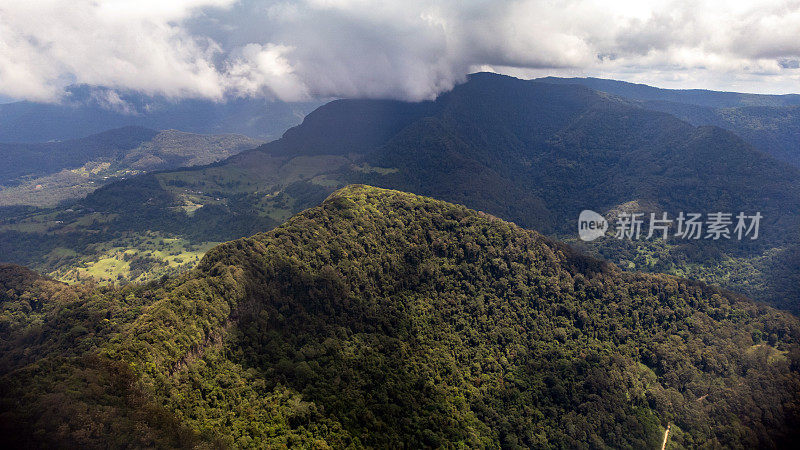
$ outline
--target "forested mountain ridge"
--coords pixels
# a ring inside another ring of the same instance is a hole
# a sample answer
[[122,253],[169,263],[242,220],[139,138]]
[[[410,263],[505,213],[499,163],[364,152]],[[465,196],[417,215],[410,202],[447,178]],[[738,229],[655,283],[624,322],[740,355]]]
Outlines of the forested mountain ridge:
[[655,447],[669,422],[672,447],[735,447],[780,446],[796,438],[800,406],[800,323],[791,315],[751,303],[721,290],[667,276],[629,273],[579,254],[537,233],[463,207],[405,193],[352,185],[274,230],[221,245],[209,252],[194,272],[146,285],[107,289],[56,284],[11,266],[1,269],[0,359],[2,438],[12,446],[32,437],[41,445],[104,447],[111,445],[261,447],[265,446],[366,447]]
[[794,248],[800,240],[800,170],[758,151],[731,132],[715,127],[696,127],[669,114],[644,108],[641,103],[576,85],[561,85],[480,73],[433,101],[416,103],[381,100],[340,100],[324,105],[307,116],[302,124],[286,132],[283,138],[210,166],[160,173],[101,188],[67,212],[12,217],[0,228],[5,260],[29,264],[67,281],[94,275],[108,281],[143,278],[143,273],[160,276],[164,269],[150,250],[132,265],[125,258],[138,243],[167,238],[188,242],[182,249],[168,250],[183,262],[196,257],[196,247],[244,236],[280,224],[293,214],[321,202],[330,192],[349,183],[361,183],[408,191],[462,204],[555,236],[574,238],[578,212],[588,208],[604,214],[627,205],[645,205],[643,212],[694,212],[763,213],[759,240],[703,242],[674,241],[654,248],[646,242],[622,243],[623,248],[587,247],[627,268],[666,272],[712,281],[791,310],[800,306],[798,288],[775,273],[796,273]]
[[646,101],[663,101],[717,108],[755,106],[783,107],[790,106],[800,106],[800,94],[786,94],[782,95],[768,94],[757,94],[721,91],[702,89],[669,89],[659,88],[643,84],[607,79],[589,77],[583,78],[544,77],[535,79],[535,81],[557,84],[569,84],[585,86],[595,90],[609,93],[631,99]]
[[643,108],[666,112],[696,125],[713,125],[732,131],[757,148],[781,160],[800,167],[800,95],[768,95],[700,90],[683,90],[661,89],[645,85],[629,83],[613,80],[590,78],[564,78],[549,77],[536,79],[543,82],[580,85],[640,102]]
[[797,137],[800,132],[800,106],[773,107],[767,106],[746,106],[730,108],[712,108],[668,102],[646,102],[643,106],[647,108],[666,112],[696,125],[713,125],[732,131],[757,148],[781,160],[789,163],[800,168],[800,141]]

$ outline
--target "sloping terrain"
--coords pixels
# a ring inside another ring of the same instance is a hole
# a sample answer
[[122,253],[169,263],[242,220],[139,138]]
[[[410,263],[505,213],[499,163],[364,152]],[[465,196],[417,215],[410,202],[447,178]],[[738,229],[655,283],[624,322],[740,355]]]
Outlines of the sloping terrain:
[[548,77],[537,80],[550,83],[580,85],[640,102],[644,108],[666,112],[697,126],[712,125],[732,131],[757,148],[781,160],[800,168],[800,95],[770,95],[748,94],[702,90],[670,90],[612,80],[589,78],[562,78]]
[[128,127],[106,131],[95,135],[78,139],[59,142],[0,144],[0,154],[4,163],[0,175],[0,183],[5,185],[12,184],[22,176],[40,176],[54,173],[64,169],[76,168],[98,158],[111,157],[124,152],[129,151],[154,138],[158,132],[154,130],[138,127]]
[[[491,74],[475,74],[464,84],[430,102],[414,103],[373,100],[338,100],[317,109],[282,138],[213,165],[137,178],[99,190],[66,211],[35,215],[18,214],[7,220],[0,235],[6,248],[0,259],[38,265],[37,269],[72,281],[78,263],[91,272],[100,262],[82,257],[99,253],[118,262],[129,238],[142,243],[144,233],[155,232],[199,246],[240,237],[279,224],[295,213],[316,204],[335,189],[353,182],[403,190],[460,203],[555,236],[574,238],[578,212],[588,208],[605,214],[626,205],[647,205],[641,212],[667,211],[673,218],[680,212],[760,212],[764,216],[758,241],[672,242],[659,247],[644,243],[607,243],[586,248],[630,268],[666,272],[715,282],[791,310],[800,304],[796,291],[771,276],[780,268],[794,270],[784,258],[800,240],[800,171],[757,150],[732,133],[716,127],[695,127],[668,114],[643,108],[638,101],[626,100],[580,86],[527,81]],[[100,265],[111,280],[123,273]],[[729,267],[743,268],[734,277]],[[165,273],[154,267],[150,274]]]
[[156,131],[139,127],[125,127],[78,139],[58,142],[19,144],[0,144],[0,159],[3,163],[0,172],[0,206],[26,205],[44,207],[51,207],[61,202],[82,198],[96,189],[115,180],[157,170],[165,170],[214,163],[242,151],[261,145],[261,141],[238,135],[198,135],[174,130]]
[[440,447],[656,447],[671,422],[671,445],[679,447],[780,447],[796,438],[800,408],[800,323],[791,315],[750,303],[721,290],[667,276],[624,272],[614,266],[579,255],[537,233],[463,207],[399,192],[351,185],[272,231],[221,245],[209,252],[196,270],[174,279],[116,290],[57,284],[10,265],[0,269],[0,360],[0,422],[7,445],[32,444],[92,448],[112,445],[179,446]]
[[585,86],[595,90],[609,93],[631,99],[646,101],[660,101],[695,105],[716,108],[722,108],[756,106],[782,107],[791,106],[800,106],[800,94],[775,95],[729,92],[700,89],[664,89],[646,85],[615,80],[588,77],[584,78],[573,78],[543,77],[535,80],[542,82],[557,84],[568,84]]
[[711,125],[720,127],[734,132],[755,147],[773,156],[777,159],[790,163],[796,167],[800,167],[800,140],[798,136],[800,132],[800,106],[773,107],[767,106],[753,106],[729,108],[712,108],[666,102],[646,102],[643,106],[649,109],[663,111],[674,115],[695,125]]

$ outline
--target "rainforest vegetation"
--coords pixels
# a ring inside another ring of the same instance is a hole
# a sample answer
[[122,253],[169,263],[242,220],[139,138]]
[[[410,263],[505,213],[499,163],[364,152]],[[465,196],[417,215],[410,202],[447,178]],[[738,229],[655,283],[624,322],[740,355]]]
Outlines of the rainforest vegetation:
[[33,440],[41,446],[95,448],[126,445],[156,447],[330,447],[653,448],[659,446],[666,426],[672,424],[669,448],[789,446],[800,429],[800,323],[797,318],[720,289],[666,275],[633,273],[582,255],[538,233],[460,206],[415,195],[363,186],[349,186],[273,230],[216,246],[192,272],[143,284],[113,288],[88,284],[64,285],[17,266],[0,267],[0,437],[11,445]]

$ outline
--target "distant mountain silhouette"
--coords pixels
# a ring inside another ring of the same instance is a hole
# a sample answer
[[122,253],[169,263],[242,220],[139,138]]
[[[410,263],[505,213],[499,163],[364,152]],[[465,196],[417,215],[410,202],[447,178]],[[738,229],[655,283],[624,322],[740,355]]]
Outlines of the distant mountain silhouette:
[[78,138],[110,129],[133,125],[156,129],[176,129],[188,132],[208,134],[234,133],[267,140],[277,138],[286,129],[299,123],[304,115],[318,106],[321,102],[289,103],[259,99],[231,99],[223,103],[199,99],[188,99],[176,100],[130,93],[119,94],[107,89],[81,85],[72,87],[61,104],[49,104],[26,101],[0,104],[0,142],[40,142]]
[[213,163],[244,150],[258,146],[262,141],[239,135],[201,135],[172,130],[158,131],[136,126],[128,126],[77,139],[42,143],[32,143],[0,144],[0,206],[19,205],[52,206],[63,200],[80,198],[102,185],[119,178],[132,176],[139,173]]

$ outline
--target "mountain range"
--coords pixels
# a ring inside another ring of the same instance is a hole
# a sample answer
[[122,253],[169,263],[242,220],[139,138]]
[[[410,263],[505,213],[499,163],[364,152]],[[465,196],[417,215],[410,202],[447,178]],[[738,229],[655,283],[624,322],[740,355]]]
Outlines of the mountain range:
[[172,129],[199,134],[239,134],[262,140],[276,139],[286,129],[300,122],[303,116],[322,103],[318,101],[289,103],[262,99],[238,98],[222,102],[200,99],[174,99],[115,90],[98,86],[75,85],[68,88],[65,96],[57,103],[43,103],[23,101],[0,104],[0,142],[44,142],[52,140],[76,139],[118,128],[136,126],[160,130]]
[[[633,242],[604,239],[590,245],[574,242],[585,251],[605,257],[627,269],[665,272],[716,283],[786,309],[798,309],[797,269],[800,216],[800,170],[756,148],[734,132],[716,126],[696,126],[673,115],[647,108],[641,99],[623,97],[570,82],[528,81],[482,72],[433,101],[413,103],[384,100],[336,100],[315,110],[280,139],[208,166],[155,173],[108,185],[66,210],[9,216],[0,230],[4,253],[0,259],[29,264],[64,280],[96,275],[110,281],[157,275],[184,263],[166,264],[165,252],[196,257],[186,246],[206,246],[273,228],[301,210],[316,205],[336,189],[354,182],[403,190],[465,205],[559,238],[574,239],[579,211],[591,209],[607,215],[622,210],[677,213],[760,213],[764,216],[758,240]],[[734,101],[779,101],[771,97],[710,93],[669,94],[711,98],[696,103],[726,107]],[[143,270],[132,270],[129,259],[144,241],[149,245]],[[165,239],[182,240],[186,247],[166,250],[157,246]],[[778,98],[789,104],[795,97]]]

